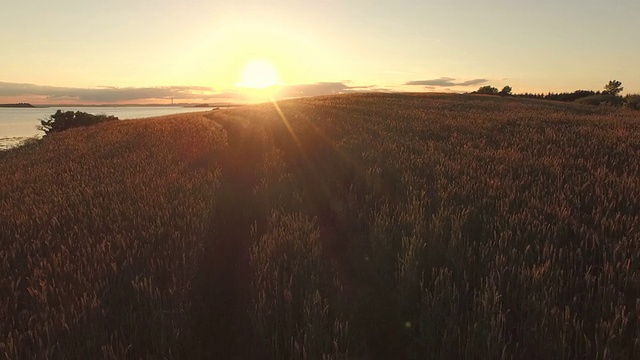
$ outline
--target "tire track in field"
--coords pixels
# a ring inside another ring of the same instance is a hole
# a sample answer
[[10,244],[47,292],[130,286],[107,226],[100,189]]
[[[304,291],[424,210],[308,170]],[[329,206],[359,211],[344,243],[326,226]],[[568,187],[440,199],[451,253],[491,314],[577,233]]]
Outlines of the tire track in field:
[[265,145],[253,136],[245,121],[238,119],[216,118],[215,124],[227,134],[228,146],[218,162],[221,169],[221,181],[215,200],[215,210],[210,221],[209,235],[205,242],[205,253],[200,265],[199,277],[194,288],[195,307],[193,335],[197,349],[191,351],[192,357],[199,358],[232,359],[247,358],[251,349],[247,343],[250,339],[251,330],[247,311],[249,302],[248,295],[250,282],[249,251],[251,240],[250,230],[259,210],[254,206],[252,189],[255,182],[254,170],[261,158],[261,148]]
[[352,186],[364,186],[362,176],[354,163],[346,159],[312,119],[302,116],[290,125],[296,130],[296,140],[285,126],[277,124],[271,128],[276,148],[281,150],[288,167],[295,173],[308,201],[305,205],[307,213],[316,218],[320,229],[325,263],[335,263],[337,275],[343,286],[339,301],[342,312],[349,320],[352,337],[357,342],[355,351],[365,358],[378,359],[403,359],[407,356],[405,343],[395,324],[399,323],[400,315],[394,288],[370,276],[373,272],[368,263],[362,261],[359,253],[367,240],[366,230],[358,224],[353,213],[357,209],[347,209]]

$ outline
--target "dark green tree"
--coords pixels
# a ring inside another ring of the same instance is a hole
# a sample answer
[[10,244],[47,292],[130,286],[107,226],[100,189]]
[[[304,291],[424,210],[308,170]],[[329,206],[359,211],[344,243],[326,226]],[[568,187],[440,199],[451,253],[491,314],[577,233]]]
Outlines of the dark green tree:
[[78,112],[57,110],[55,114],[49,116],[49,118],[40,120],[41,125],[38,126],[38,129],[45,132],[45,135],[55,132],[64,131],[73,128],[87,126],[107,121],[119,120],[116,116],[100,115],[95,115],[78,111]]
[[604,87],[605,91],[604,92],[605,94],[614,95],[618,95],[624,89],[621,85],[623,84],[621,82],[616,80],[612,80]]

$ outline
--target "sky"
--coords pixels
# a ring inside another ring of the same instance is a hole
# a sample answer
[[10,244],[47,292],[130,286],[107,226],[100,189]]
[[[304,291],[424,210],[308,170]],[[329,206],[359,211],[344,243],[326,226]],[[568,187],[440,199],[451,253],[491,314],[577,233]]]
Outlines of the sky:
[[[365,91],[393,91],[468,92],[485,84],[500,88],[509,84],[515,93],[573,91],[579,89],[601,90],[608,80],[621,80],[626,93],[640,93],[640,0],[484,0],[402,0],[246,1],[194,0],[21,0],[4,3],[0,12],[0,103],[27,102],[39,104],[170,103],[172,98],[177,102],[243,102],[259,100],[268,91],[250,88],[277,76],[267,94],[279,98]],[[266,76],[247,69],[257,62],[266,66]]]

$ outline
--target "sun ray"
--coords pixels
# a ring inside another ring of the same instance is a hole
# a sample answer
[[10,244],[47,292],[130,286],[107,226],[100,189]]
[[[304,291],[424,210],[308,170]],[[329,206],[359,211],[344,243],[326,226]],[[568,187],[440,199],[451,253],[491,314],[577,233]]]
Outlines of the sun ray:
[[277,102],[274,98],[271,98],[271,101],[273,104],[282,121],[295,142],[299,149],[302,149],[302,145],[298,137],[291,126],[288,120],[281,109]]

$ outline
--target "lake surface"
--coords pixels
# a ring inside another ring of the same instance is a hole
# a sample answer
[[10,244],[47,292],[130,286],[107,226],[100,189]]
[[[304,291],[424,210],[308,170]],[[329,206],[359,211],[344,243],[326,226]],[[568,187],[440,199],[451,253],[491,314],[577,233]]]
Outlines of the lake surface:
[[197,108],[189,107],[148,107],[59,107],[37,108],[0,108],[0,149],[11,147],[23,140],[30,137],[42,136],[43,132],[36,129],[36,125],[40,125],[40,119],[47,118],[59,109],[65,111],[80,111],[92,114],[99,115],[104,114],[117,116],[120,120],[150,117],[182,113],[206,111],[212,109],[207,107],[201,107]]

